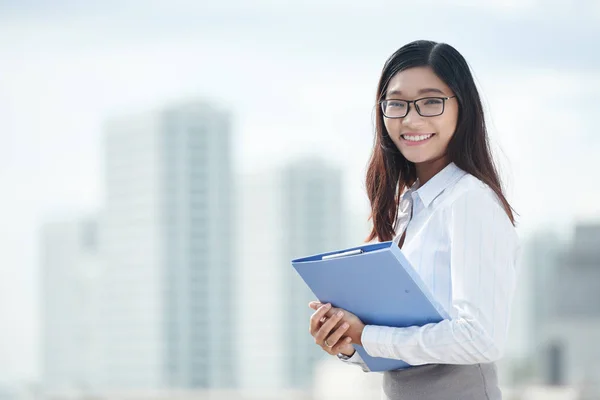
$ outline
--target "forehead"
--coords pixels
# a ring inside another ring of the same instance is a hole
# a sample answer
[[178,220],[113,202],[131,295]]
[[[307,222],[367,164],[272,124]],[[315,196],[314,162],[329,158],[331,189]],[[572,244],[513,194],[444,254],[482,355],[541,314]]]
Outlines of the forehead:
[[430,67],[414,67],[399,72],[394,75],[390,81],[387,90],[388,93],[393,91],[401,93],[406,96],[417,96],[421,90],[425,88],[435,88],[440,90],[447,94],[451,91],[449,88],[433,71]]

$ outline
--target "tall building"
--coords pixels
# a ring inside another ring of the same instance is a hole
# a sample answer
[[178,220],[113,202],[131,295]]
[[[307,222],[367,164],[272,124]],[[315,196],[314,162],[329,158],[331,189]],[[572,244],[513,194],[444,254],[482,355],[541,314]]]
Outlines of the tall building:
[[240,384],[245,393],[285,389],[284,364],[288,358],[284,326],[285,322],[282,299],[284,270],[290,266],[282,261],[281,239],[287,232],[282,223],[281,179],[278,170],[269,170],[263,172],[245,173],[241,179],[241,189],[238,204],[240,219],[240,239],[237,245],[240,253],[239,273],[236,273],[240,314],[239,329],[235,344],[238,348],[238,360],[241,380]]
[[540,333],[541,322],[547,320],[549,305],[547,299],[551,294],[546,291],[550,281],[554,275],[557,264],[557,256],[563,244],[552,233],[544,231],[540,231],[533,234],[522,241],[522,254],[517,265],[517,278],[515,295],[513,300],[509,333],[504,356],[498,363],[499,384],[505,388],[518,386],[533,381],[536,375],[534,361]]
[[564,251],[565,243],[551,232],[538,232],[528,241],[524,252],[525,264],[525,268],[529,269],[532,277],[530,290],[533,295],[531,318],[531,332],[530,341],[534,346],[536,353],[542,350],[536,346],[541,344],[539,340],[545,331],[545,325],[551,318],[553,311],[553,299],[554,295],[549,289],[553,287],[554,282],[557,278],[557,271],[559,267],[559,256]]
[[539,295],[536,312],[539,321],[538,342],[538,366],[544,383],[552,385],[575,385],[585,387],[600,396],[600,387],[597,386],[600,381],[600,349],[597,345],[597,339],[600,335],[600,264],[600,225],[580,224],[575,227],[573,239],[569,245],[558,249],[544,249],[542,261],[546,264],[545,269],[552,268],[550,276],[544,281],[539,277],[539,285],[536,291]]
[[240,243],[241,257],[239,283],[242,335],[238,341],[243,384],[245,390],[276,389],[294,389],[305,392],[312,390],[313,376],[318,361],[329,356],[316,346],[308,331],[309,318],[313,311],[308,308],[308,302],[315,298],[289,262],[294,258],[338,248],[355,242],[355,237],[363,237],[362,233],[351,235],[344,229],[346,225],[346,213],[343,199],[341,171],[319,159],[305,158],[293,162],[281,169],[251,174],[244,177],[240,200],[241,230],[243,239]]
[[44,390],[52,392],[76,391],[81,393],[91,390],[94,384],[95,369],[98,359],[97,341],[95,336],[98,295],[98,275],[100,271],[97,237],[97,222],[91,218],[80,218],[48,223],[43,226],[41,231],[42,285],[42,370]]
[[105,263],[103,288],[102,335],[104,358],[101,378],[103,387],[116,389],[223,388],[236,386],[235,357],[232,341],[235,334],[232,279],[234,254],[231,248],[234,218],[232,207],[233,183],[231,163],[231,118],[228,113],[204,102],[192,102],[173,106],[152,114],[113,119],[105,126],[105,169],[106,195],[102,234],[102,252]]
[[314,343],[313,339],[308,333],[309,316],[315,311],[308,308],[308,303],[316,298],[289,263],[291,259],[327,251],[338,249],[349,243],[345,240],[346,208],[343,198],[342,171],[329,166],[321,160],[308,158],[291,164],[282,172],[282,210],[281,220],[283,228],[281,232],[282,265],[285,265],[282,298],[284,305],[283,322],[286,354],[285,373],[286,386],[301,388],[311,386],[317,362],[328,355]]

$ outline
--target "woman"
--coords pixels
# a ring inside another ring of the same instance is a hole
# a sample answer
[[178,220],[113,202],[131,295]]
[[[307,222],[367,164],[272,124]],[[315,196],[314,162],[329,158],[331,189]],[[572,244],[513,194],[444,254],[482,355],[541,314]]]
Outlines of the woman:
[[385,63],[377,90],[376,137],[366,179],[366,186],[371,205],[372,232],[366,240],[395,241],[435,297],[450,313],[451,319],[419,327],[400,328],[366,325],[351,312],[315,302],[308,305],[316,311],[310,319],[310,331],[318,345],[329,353],[369,371],[352,345],[361,345],[369,355],[403,360],[414,367],[383,373],[384,399],[501,399],[495,363],[501,356],[506,343],[510,310],[515,284],[515,267],[519,246],[512,209],[504,195],[490,151],[481,101],[467,62],[454,48],[446,44],[418,40],[399,49]]

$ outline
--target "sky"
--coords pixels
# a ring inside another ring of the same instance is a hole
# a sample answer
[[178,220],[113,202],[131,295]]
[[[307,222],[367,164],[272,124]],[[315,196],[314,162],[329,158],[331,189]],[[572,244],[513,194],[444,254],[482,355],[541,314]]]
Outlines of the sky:
[[353,210],[365,210],[364,173],[372,142],[372,113],[377,81],[385,59],[406,42],[423,38],[451,43],[464,55],[472,67],[489,115],[490,134],[513,206],[519,211],[523,236],[536,229],[552,228],[568,234],[574,222],[596,220],[600,217],[597,155],[600,149],[596,126],[600,99],[600,1],[441,1],[413,2],[372,0],[280,2],[262,0],[205,2],[200,1],[112,0],[88,4],[72,1],[0,1],[0,187],[3,193],[0,209],[0,374],[6,380],[30,380],[39,376],[39,226],[46,221],[95,212],[103,204],[102,125],[110,117],[150,111],[187,99],[208,99],[231,113],[234,121],[234,161],[238,174],[276,167],[293,158],[316,152],[344,169],[348,203]]

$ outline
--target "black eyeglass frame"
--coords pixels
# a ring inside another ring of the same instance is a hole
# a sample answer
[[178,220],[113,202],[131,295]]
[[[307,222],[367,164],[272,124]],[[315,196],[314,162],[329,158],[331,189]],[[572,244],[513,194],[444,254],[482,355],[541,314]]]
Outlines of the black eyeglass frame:
[[[417,99],[413,100],[393,99],[385,99],[378,102],[381,108],[382,113],[384,117],[391,119],[403,118],[407,116],[410,111],[410,104],[413,103],[418,114],[423,117],[433,117],[438,116],[443,114],[445,110],[445,105],[447,100],[458,96],[454,95],[453,96],[443,97],[430,96]],[[416,102],[426,99],[435,99],[442,100],[442,109],[440,113],[432,115],[423,115],[420,110]],[[407,103],[406,112],[403,116],[397,116],[391,117],[386,115],[384,110],[383,103],[387,102],[390,101],[401,101]]]

